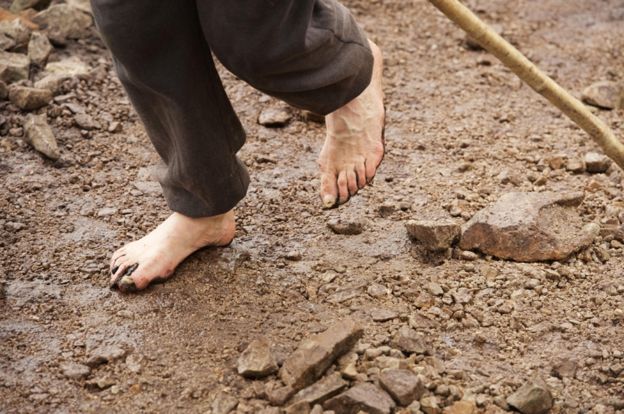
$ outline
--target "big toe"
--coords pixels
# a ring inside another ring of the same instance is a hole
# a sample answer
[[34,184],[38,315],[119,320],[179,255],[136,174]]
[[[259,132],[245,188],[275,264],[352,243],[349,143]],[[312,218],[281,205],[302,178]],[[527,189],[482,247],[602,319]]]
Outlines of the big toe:
[[320,191],[323,207],[327,209],[334,207],[337,203],[338,195],[337,178],[335,174],[331,173],[321,173],[321,187]]

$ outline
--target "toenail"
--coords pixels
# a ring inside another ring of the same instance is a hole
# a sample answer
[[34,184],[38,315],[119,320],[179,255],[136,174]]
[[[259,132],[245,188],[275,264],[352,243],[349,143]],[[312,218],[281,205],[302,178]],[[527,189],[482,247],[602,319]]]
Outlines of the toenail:
[[114,275],[117,271],[119,269],[119,265],[117,265],[111,269],[111,274]]
[[138,291],[138,290],[134,281],[131,276],[123,276],[117,285],[120,291],[124,293],[129,293]]

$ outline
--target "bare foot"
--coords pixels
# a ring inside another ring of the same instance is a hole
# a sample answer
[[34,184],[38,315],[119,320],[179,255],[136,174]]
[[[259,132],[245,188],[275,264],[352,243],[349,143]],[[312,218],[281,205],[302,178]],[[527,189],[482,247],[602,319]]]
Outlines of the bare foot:
[[111,288],[116,287],[123,292],[145,289],[151,282],[165,279],[171,276],[178,265],[189,255],[202,247],[211,246],[224,246],[230,244],[235,234],[235,220],[233,210],[222,215],[211,217],[191,218],[175,212],[154,230],[141,239],[130,243],[115,252],[111,260]]
[[343,204],[373,179],[384,154],[383,131],[385,119],[382,84],[383,58],[380,50],[373,42],[369,41],[374,57],[374,65],[371,83],[359,96],[344,106],[326,116],[327,136],[319,157],[319,162],[321,173],[321,197],[324,208],[331,208],[339,204]]

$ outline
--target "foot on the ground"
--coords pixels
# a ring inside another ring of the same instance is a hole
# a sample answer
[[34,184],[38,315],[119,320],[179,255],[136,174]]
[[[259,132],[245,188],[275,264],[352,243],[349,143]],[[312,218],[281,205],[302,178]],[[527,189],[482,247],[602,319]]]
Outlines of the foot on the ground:
[[326,116],[327,137],[319,157],[319,162],[321,173],[321,197],[324,208],[331,208],[344,203],[359,190],[371,182],[383,158],[384,152],[383,134],[385,118],[382,84],[383,58],[380,50],[374,43],[369,41],[373,53],[374,63],[372,79],[368,87],[356,98],[334,112]]
[[129,243],[115,252],[112,257],[110,266],[111,274],[111,288],[117,288],[124,293],[144,289],[152,282],[161,281],[171,276],[178,265],[193,252],[207,246],[225,246],[232,242],[235,231],[235,219],[233,211],[221,215],[211,217],[191,218],[175,212],[155,229],[140,240]]

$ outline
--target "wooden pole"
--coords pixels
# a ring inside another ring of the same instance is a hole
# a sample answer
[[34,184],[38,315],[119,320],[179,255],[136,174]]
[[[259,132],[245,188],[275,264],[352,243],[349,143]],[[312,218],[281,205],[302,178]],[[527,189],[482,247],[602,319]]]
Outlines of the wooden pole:
[[581,128],[586,131],[603,150],[605,154],[615,161],[620,168],[624,169],[624,146],[615,136],[611,129],[601,120],[590,112],[588,108],[549,77],[513,46],[500,36],[458,0],[428,0],[432,4],[473,38],[483,47],[491,53],[533,89],[547,99]]

